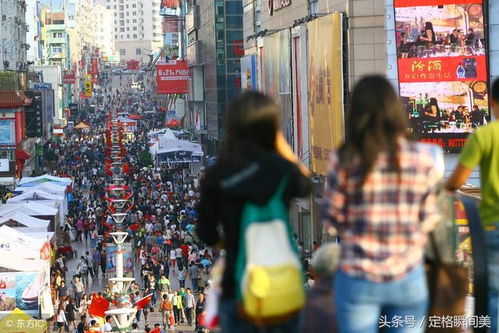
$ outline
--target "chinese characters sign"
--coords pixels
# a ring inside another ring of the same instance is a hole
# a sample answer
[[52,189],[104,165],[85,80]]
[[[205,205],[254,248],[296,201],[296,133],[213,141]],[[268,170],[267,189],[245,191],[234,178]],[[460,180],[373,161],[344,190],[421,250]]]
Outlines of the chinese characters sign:
[[188,93],[189,89],[189,69],[186,61],[182,60],[174,60],[165,63],[157,64],[156,69],[157,93],[160,94],[184,94]]
[[[308,28],[309,51],[308,58],[308,69],[310,84],[308,100],[310,113],[310,137],[311,151],[310,151],[312,171],[326,176],[329,152],[335,148],[343,141],[344,131],[342,68],[342,16],[339,12],[331,15],[317,19],[307,24]],[[324,43],[324,36],[328,36],[328,42]]]
[[396,37],[400,91],[401,99],[408,115],[411,131],[425,142],[437,143],[445,148],[458,151],[464,145],[466,136],[476,128],[485,124],[490,120],[487,89],[488,81],[485,34],[484,29],[483,0],[395,0]]

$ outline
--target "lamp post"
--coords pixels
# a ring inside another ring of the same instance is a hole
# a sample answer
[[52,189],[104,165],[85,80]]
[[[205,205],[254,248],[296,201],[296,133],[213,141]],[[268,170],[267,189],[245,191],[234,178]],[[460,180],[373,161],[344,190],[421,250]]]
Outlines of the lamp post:
[[[117,123],[114,119],[112,122],[112,166],[113,170],[112,183],[109,189],[110,194],[109,205],[112,209],[111,216],[115,223],[115,231],[111,233],[116,247],[116,276],[108,280],[115,285],[119,295],[116,308],[109,309],[106,314],[112,316],[120,332],[128,332],[131,324],[135,317],[137,310],[130,301],[127,292],[134,278],[124,277],[124,252],[125,250],[123,245],[128,235],[124,230],[123,224],[128,214],[125,209],[128,202],[127,193],[130,189],[126,186],[122,171],[122,156],[120,155],[122,144],[120,136],[118,132]],[[116,112],[113,112],[113,118],[116,119]]]

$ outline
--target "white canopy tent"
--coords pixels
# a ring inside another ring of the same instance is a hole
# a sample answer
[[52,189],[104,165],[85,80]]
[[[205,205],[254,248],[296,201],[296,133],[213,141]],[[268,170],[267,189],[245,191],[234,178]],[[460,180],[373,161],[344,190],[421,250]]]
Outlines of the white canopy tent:
[[7,200],[7,203],[15,203],[31,201],[48,200],[58,201],[61,203],[60,207],[62,207],[62,213],[67,215],[68,211],[67,197],[63,195],[61,196],[48,193],[35,187],[18,195]]
[[165,138],[159,138],[159,140],[150,147],[151,154],[156,156],[159,160],[181,162],[194,162],[194,158],[199,159],[204,155],[200,144],[191,142],[186,140],[173,139]]
[[55,207],[60,202],[32,201],[31,202],[9,203],[4,204],[0,206],[0,217],[2,217],[14,213],[22,213],[26,215],[33,216],[38,218],[45,219],[50,221],[50,225],[49,230],[53,232],[58,225],[60,218],[59,209]]
[[20,187],[20,186],[15,188],[14,192],[26,192],[32,190],[30,189],[35,189],[43,191],[50,194],[61,196],[65,196],[66,192],[66,187],[65,185],[61,183],[49,182],[45,182],[43,183],[39,183],[31,187]]
[[[32,232],[48,232],[48,228],[50,223],[50,221],[37,218],[30,216],[20,212],[15,212],[4,216],[0,218],[0,226],[7,225],[12,228],[15,228],[20,231],[24,233],[24,229],[28,230]],[[11,222],[14,221],[14,223]]]
[[65,177],[59,177],[46,174],[47,175],[43,175],[35,177],[24,177],[19,181],[18,186],[27,187],[35,186],[37,184],[48,182],[58,183],[65,186],[69,186],[72,185],[73,181],[71,178]]

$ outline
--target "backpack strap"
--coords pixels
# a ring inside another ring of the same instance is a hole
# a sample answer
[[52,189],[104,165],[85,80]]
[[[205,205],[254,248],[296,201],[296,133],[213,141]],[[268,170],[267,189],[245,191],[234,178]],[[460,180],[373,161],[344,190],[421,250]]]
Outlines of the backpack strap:
[[273,199],[278,199],[282,198],[283,195],[286,188],[287,187],[290,176],[289,173],[286,173],[282,178],[280,183],[275,193],[272,198]]

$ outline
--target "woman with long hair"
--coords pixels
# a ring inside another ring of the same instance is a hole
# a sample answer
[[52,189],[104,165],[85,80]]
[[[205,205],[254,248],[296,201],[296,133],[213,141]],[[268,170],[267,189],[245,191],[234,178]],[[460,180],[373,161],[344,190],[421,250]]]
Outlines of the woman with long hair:
[[62,333],[66,325],[68,325],[68,324],[65,313],[64,302],[61,301],[57,312],[56,321],[56,325],[57,331],[58,333]]
[[[435,202],[438,183],[438,174],[429,150],[422,145],[409,139],[407,121],[396,93],[390,83],[382,76],[369,76],[360,80],[353,91],[346,127],[345,142],[330,157],[327,184],[323,202],[323,216],[336,231],[342,243],[341,259],[335,278],[335,305],[340,333],[374,333],[378,331],[381,317],[390,320],[396,316],[415,318],[418,323],[424,321],[428,305],[428,293],[423,262],[423,251],[428,234],[438,219]],[[424,332],[424,325],[414,325],[414,328],[404,327],[402,332]]]
[[[236,258],[238,257],[242,210],[247,201],[260,206],[267,203],[280,187],[281,183],[285,184],[282,198],[284,203],[289,206],[292,198],[306,196],[311,188],[308,178],[308,172],[298,161],[280,129],[280,109],[271,98],[258,92],[249,91],[240,95],[231,103],[227,112],[228,117],[226,133],[221,152],[215,165],[207,170],[201,186],[201,197],[199,205],[199,217],[196,229],[198,237],[209,246],[223,246],[226,252],[226,261],[222,285],[222,297],[220,307],[221,333],[244,332],[256,332],[260,329],[241,317],[237,312],[236,289]],[[298,330],[297,318],[295,317],[276,325],[266,328],[265,332],[284,332],[292,333]]]

